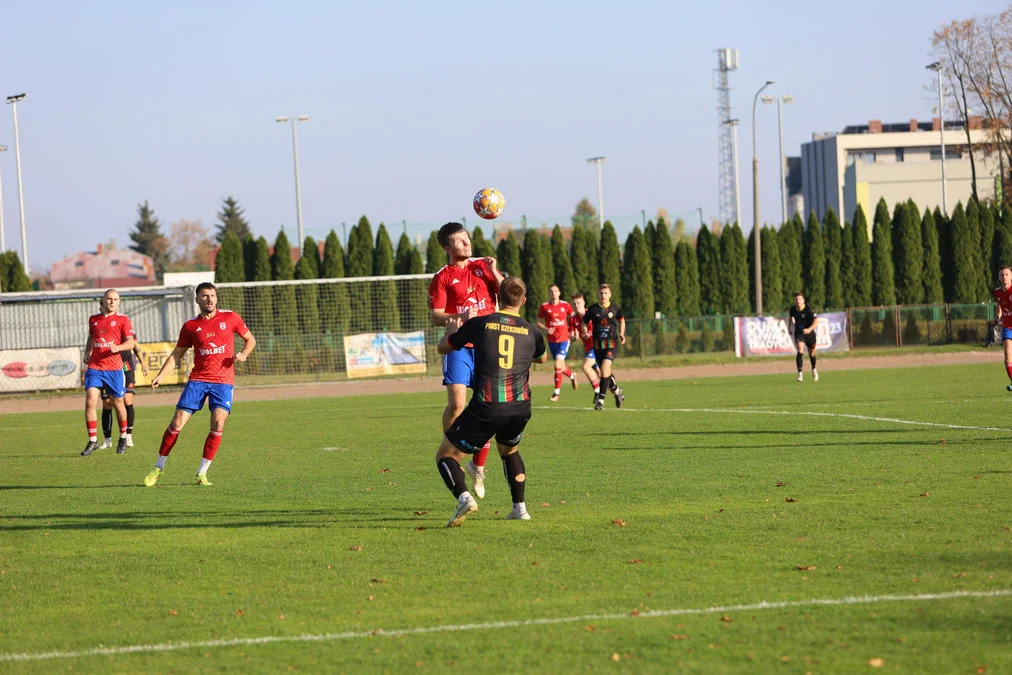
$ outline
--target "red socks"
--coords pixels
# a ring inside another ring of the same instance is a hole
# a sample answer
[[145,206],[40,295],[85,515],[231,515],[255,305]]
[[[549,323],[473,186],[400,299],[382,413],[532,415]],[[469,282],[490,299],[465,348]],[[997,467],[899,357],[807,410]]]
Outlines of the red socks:
[[127,432],[127,420],[120,420],[119,423],[120,433],[120,437],[124,437]]
[[1006,366],[1006,370],[1009,376],[1011,382],[1012,380],[1012,364],[1007,364]]
[[97,441],[97,420],[91,421],[86,419],[86,424],[88,436],[90,441]]
[[560,368],[556,368],[554,374],[554,386],[556,390],[560,389],[563,376],[563,370]]
[[563,375],[570,378],[573,377],[573,371],[567,366],[563,372]]
[[473,461],[476,467],[485,467],[490,448],[490,442],[484,445],[479,451],[474,454]]
[[223,432],[210,431],[205,440],[203,451],[203,458],[210,461],[214,459],[217,451],[221,445]]
[[159,450],[159,455],[164,456],[168,456],[176,442],[180,431],[174,430],[171,426],[166,429],[163,435]]

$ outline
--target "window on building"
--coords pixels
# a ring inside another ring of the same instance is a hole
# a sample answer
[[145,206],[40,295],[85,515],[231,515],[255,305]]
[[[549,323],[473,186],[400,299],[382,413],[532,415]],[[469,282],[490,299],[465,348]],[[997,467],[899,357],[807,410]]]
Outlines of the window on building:
[[874,164],[877,160],[877,156],[875,152],[864,152],[864,160],[866,164]]
[[904,162],[904,148],[898,147],[895,150],[895,162]]
[[[961,159],[962,154],[958,148],[946,146],[945,151],[945,155],[946,159]],[[941,158],[941,148],[934,148],[930,150],[930,159],[934,161],[939,161]]]
[[120,264],[120,260],[118,259],[113,259],[110,264],[113,265],[118,265]]
[[84,261],[78,260],[79,261],[75,261],[74,266],[77,267],[83,267],[84,265]]

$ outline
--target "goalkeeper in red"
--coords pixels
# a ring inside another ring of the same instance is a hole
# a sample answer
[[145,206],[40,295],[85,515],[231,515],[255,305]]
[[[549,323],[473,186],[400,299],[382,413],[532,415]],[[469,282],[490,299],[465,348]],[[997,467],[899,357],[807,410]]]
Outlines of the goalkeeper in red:
[[548,349],[555,361],[554,389],[550,401],[555,402],[559,401],[562,381],[564,377],[568,378],[573,389],[577,389],[577,383],[575,375],[566,363],[570,342],[569,320],[574,314],[574,309],[568,302],[561,300],[561,292],[558,286],[553,284],[549,288],[550,301],[542,304],[538,312],[538,324],[548,335]]
[[[200,314],[184,323],[175,347],[150,384],[156,390],[166,373],[171,371],[192,346],[194,353],[194,364],[188,380],[178,401],[173,418],[163,435],[155,467],[144,479],[144,486],[154,486],[162,474],[168,457],[181,431],[193,414],[200,410],[207,400],[210,416],[210,429],[204,443],[202,459],[196,477],[196,485],[211,486],[206,474],[221,444],[224,427],[232,405],[235,362],[245,362],[257,342],[240,316],[234,312],[217,308],[216,287],[208,281],[197,285],[195,296]],[[236,354],[234,343],[236,334],[244,341],[243,349]]]
[[545,360],[545,345],[539,329],[520,318],[519,312],[526,299],[526,286],[520,278],[511,277],[502,281],[500,289],[501,311],[463,321],[457,316],[446,321],[446,332],[436,349],[444,355],[460,351],[473,343],[475,371],[472,397],[466,408],[447,429],[437,452],[436,464],[444,483],[457,499],[457,508],[446,527],[458,526],[467,515],[479,509],[477,503],[468,490],[460,463],[467,455],[475,453],[494,436],[510,488],[513,506],[506,520],[530,520],[525,503],[526,472],[518,447],[531,414],[529,372],[532,362]]

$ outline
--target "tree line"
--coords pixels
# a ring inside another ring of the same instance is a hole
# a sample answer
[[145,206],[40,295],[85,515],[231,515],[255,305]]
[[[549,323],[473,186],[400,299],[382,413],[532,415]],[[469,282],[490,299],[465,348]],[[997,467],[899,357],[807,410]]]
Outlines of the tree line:
[[[816,311],[900,304],[973,303],[987,301],[999,265],[1012,261],[1012,210],[973,200],[957,206],[948,218],[937,209],[921,211],[911,200],[890,207],[880,199],[870,224],[859,206],[852,221],[842,223],[831,208],[820,221],[812,211],[805,222],[797,215],[779,227],[760,228],[764,310],[772,315],[784,312],[793,302],[793,293],[801,291]],[[503,273],[524,278],[530,290],[526,316],[533,320],[552,283],[559,285],[564,299],[580,291],[593,303],[600,283],[610,283],[614,299],[632,319],[754,313],[754,232],[746,239],[738,225],[700,229],[694,239],[675,236],[662,216],[641,228],[635,227],[621,246],[610,221],[598,231],[578,223],[567,229],[509,231],[496,244],[478,226],[471,231],[474,256],[495,256]],[[403,233],[395,247],[384,223],[375,230],[364,215],[349,233],[347,251],[332,229],[321,247],[311,236],[303,240],[297,263],[292,264],[291,245],[283,230],[270,247],[265,237],[239,237],[225,229],[216,264],[217,282],[325,279],[434,273],[448,261],[432,231],[423,254]],[[367,283],[294,285],[246,289],[245,312],[261,313],[260,322],[280,334],[344,333],[374,330],[415,330],[428,327],[427,281],[386,279]]]

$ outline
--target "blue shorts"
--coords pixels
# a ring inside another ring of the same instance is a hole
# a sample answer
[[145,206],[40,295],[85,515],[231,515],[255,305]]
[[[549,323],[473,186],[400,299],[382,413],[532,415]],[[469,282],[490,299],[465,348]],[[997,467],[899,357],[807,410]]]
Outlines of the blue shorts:
[[1002,340],[1012,340],[1012,328],[1002,328]]
[[588,349],[585,353],[585,359],[589,359],[595,361],[593,365],[594,369],[598,368],[596,361],[596,355],[594,349]]
[[85,389],[98,388],[96,389],[107,391],[110,397],[115,398],[123,398],[125,391],[125,379],[123,369],[109,370],[100,370],[89,368],[85,372],[84,385]]
[[455,350],[443,356],[443,385],[461,384],[471,387],[474,373],[474,355],[472,347],[465,347],[459,350]]
[[556,343],[548,342],[548,349],[554,359],[560,358],[558,357],[567,358],[570,341],[565,341]]
[[204,400],[208,401],[209,411],[218,408],[223,409],[230,414],[233,394],[233,385],[229,384],[213,383],[190,380],[185,386],[175,408],[184,410],[192,414],[200,410],[204,404]]

